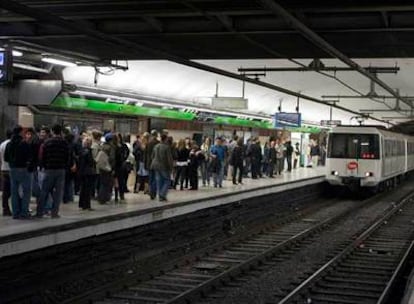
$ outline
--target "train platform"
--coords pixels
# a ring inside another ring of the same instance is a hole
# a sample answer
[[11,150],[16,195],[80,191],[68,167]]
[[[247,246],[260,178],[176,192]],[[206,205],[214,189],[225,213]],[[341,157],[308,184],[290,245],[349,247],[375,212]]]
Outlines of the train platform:
[[[61,218],[53,219],[46,217],[41,219],[19,220],[0,216],[0,257],[15,255],[69,242],[144,225],[174,217],[191,213],[200,210],[264,195],[281,192],[324,182],[325,167],[316,168],[299,168],[272,178],[244,179],[243,185],[233,185],[231,181],[224,181],[223,188],[201,187],[197,191],[183,190],[171,190],[168,195],[168,202],[151,201],[148,195],[131,193],[126,193],[126,203],[118,204],[101,205],[92,200],[93,211],[85,211],[78,208],[77,202],[69,204],[62,204],[60,212]],[[30,208],[36,209],[33,203]]]

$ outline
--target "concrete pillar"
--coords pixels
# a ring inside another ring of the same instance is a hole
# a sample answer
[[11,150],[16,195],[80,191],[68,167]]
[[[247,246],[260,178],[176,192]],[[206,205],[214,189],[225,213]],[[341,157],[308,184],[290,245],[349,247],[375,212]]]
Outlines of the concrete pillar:
[[17,124],[18,120],[18,108],[19,107],[15,106],[8,105],[9,95],[9,89],[5,86],[0,86],[0,139],[3,140],[5,139],[6,130],[12,128]]

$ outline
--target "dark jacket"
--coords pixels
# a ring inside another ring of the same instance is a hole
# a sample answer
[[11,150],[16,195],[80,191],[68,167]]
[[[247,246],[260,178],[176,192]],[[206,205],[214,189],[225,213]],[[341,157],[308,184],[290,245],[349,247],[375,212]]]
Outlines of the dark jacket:
[[277,157],[277,152],[275,148],[276,147],[270,147],[269,150],[268,154],[268,158],[269,162],[274,163],[272,164],[276,163]]
[[235,146],[233,150],[230,161],[230,164],[233,166],[241,166],[243,165],[244,155],[244,148],[241,146]]
[[68,144],[62,137],[56,136],[58,137],[53,137],[46,140],[41,148],[40,159],[41,164],[44,169],[67,169],[69,165],[69,153],[70,153]]
[[187,162],[189,160],[189,156],[190,150],[186,148],[182,149],[177,149],[177,162]]
[[189,166],[192,170],[193,169],[197,170],[198,167],[201,162],[205,159],[204,155],[200,149],[192,149],[189,153]]
[[254,161],[260,162],[262,158],[262,154],[260,145],[255,143],[251,145],[251,155],[252,160],[256,160]]
[[7,145],[5,151],[4,160],[9,163],[10,168],[26,168],[30,171],[34,170],[33,169],[33,151],[31,145],[24,141],[20,135],[15,135]]
[[152,161],[150,169],[153,170],[162,171],[166,171],[171,172],[173,168],[173,161],[172,157],[171,148],[170,146],[164,143],[159,143],[154,147],[152,155]]
[[78,171],[81,176],[90,175],[92,175],[96,174],[96,168],[94,158],[93,160],[92,152],[91,148],[82,148],[84,149],[80,152],[79,161],[79,171]]
[[151,168],[153,151],[154,147],[160,142],[157,140],[158,139],[152,138],[148,143],[145,148],[144,153],[144,166],[146,170],[150,170]]

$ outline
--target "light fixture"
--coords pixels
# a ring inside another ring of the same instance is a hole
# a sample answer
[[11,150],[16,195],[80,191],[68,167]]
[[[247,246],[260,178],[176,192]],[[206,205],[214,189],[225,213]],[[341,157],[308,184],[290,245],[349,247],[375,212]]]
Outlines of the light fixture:
[[[19,51],[15,50],[12,50],[12,55],[15,57],[19,57],[23,56],[23,53]],[[5,49],[1,47],[0,46],[0,51],[5,51]]]
[[44,62],[51,63],[57,65],[59,65],[69,67],[74,67],[78,65],[75,63],[63,60],[49,57],[43,57],[41,60]]
[[49,71],[46,69],[39,68],[31,65],[18,63],[13,63],[13,67],[16,68],[32,71],[42,73],[49,74]]
[[19,51],[15,50],[12,50],[12,55],[15,57],[19,57],[23,56],[23,53]]

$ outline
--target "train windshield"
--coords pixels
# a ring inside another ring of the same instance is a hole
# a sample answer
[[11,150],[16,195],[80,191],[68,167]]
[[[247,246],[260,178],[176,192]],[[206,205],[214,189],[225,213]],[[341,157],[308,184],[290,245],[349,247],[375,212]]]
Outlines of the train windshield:
[[379,136],[375,134],[352,134],[332,133],[329,137],[328,158],[342,158],[365,159],[379,159]]

